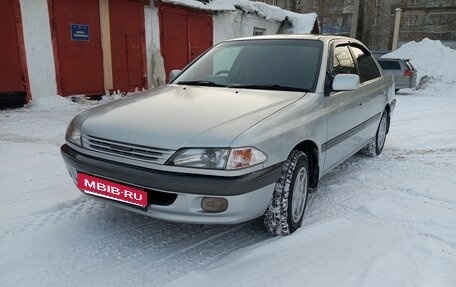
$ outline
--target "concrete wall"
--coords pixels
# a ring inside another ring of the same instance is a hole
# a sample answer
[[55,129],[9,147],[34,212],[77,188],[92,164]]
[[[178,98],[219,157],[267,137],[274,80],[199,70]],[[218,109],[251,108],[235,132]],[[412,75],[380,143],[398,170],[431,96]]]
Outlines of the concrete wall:
[[146,41],[147,63],[149,89],[165,83],[166,79],[163,58],[161,54],[160,37],[160,27],[159,21],[158,8],[152,4],[145,7],[145,15]]
[[51,35],[48,6],[46,0],[20,0],[21,13],[24,36],[24,42],[26,54],[26,59],[32,99],[53,96],[57,94],[56,76],[54,59]]

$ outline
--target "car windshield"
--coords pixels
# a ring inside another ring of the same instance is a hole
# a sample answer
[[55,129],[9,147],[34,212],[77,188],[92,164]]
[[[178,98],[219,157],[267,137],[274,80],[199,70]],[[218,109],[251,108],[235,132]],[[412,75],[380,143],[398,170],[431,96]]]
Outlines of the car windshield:
[[322,49],[322,42],[315,40],[276,39],[274,40],[243,40],[223,43],[214,47],[180,74],[172,83],[177,84],[208,86],[215,86],[233,88],[283,90],[294,91],[314,91],[319,71]]

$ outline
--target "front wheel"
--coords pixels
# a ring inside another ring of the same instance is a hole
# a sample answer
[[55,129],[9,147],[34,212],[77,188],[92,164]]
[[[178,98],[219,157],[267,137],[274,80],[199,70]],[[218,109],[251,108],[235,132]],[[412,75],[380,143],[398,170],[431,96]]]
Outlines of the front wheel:
[[369,144],[361,150],[361,152],[369,156],[378,156],[382,151],[386,140],[386,136],[388,128],[388,119],[386,111],[384,111],[381,118],[380,123],[375,136]]
[[288,157],[285,163],[280,177],[275,186],[274,190],[273,197],[264,216],[264,224],[268,232],[278,235],[287,235],[292,233],[300,227],[302,222],[306,205],[309,185],[309,172],[307,156],[303,151],[293,150]]

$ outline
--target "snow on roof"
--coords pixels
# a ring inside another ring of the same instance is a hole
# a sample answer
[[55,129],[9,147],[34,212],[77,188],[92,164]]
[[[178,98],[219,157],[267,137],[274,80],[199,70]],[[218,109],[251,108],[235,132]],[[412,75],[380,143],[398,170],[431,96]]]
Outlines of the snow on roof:
[[317,18],[317,14],[314,13],[304,14],[297,13],[282,9],[276,6],[269,5],[262,2],[256,2],[245,0],[211,0],[208,4],[193,0],[161,0],[163,2],[199,9],[211,11],[232,11],[241,10],[248,13],[257,14],[269,21],[274,21],[281,22],[287,19],[291,22],[292,28],[288,29],[286,33],[303,34],[307,34],[311,32],[314,26],[314,24]]
[[292,28],[288,29],[287,33],[294,34],[306,34],[310,33],[313,29],[315,24],[315,22],[317,19],[317,13],[301,14],[289,11],[285,11],[292,25]]
[[419,42],[409,42],[403,45],[398,49],[386,55],[382,56],[382,58],[395,58],[410,59],[410,61],[417,71],[417,81],[419,82],[421,77],[426,76],[432,76],[436,81],[449,86],[454,86],[456,83],[456,73],[454,73],[454,67],[456,67],[456,50],[455,50],[443,45],[439,40],[431,40],[426,38]]

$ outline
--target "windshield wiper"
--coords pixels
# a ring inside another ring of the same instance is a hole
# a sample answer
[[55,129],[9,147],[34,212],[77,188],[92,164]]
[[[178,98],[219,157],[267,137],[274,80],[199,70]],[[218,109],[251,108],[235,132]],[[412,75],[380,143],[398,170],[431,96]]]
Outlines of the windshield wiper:
[[182,85],[187,85],[202,86],[219,87],[226,87],[226,85],[217,84],[217,83],[210,81],[205,81],[202,80],[198,81],[180,81],[175,84]]
[[304,88],[294,87],[283,86],[278,84],[264,85],[248,85],[236,84],[235,84],[227,86],[230,88],[234,88],[253,89],[274,90],[290,91],[305,92],[309,92],[309,90]]

